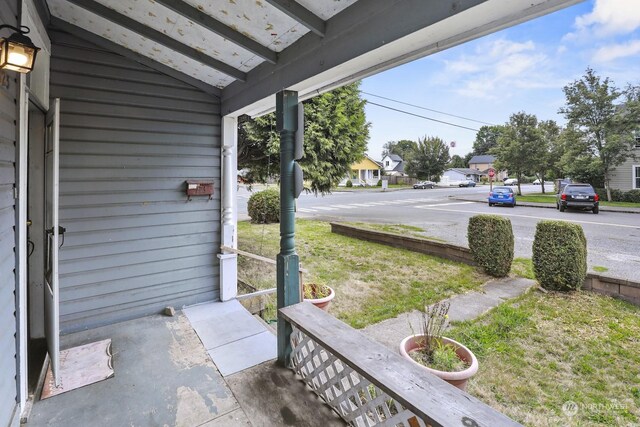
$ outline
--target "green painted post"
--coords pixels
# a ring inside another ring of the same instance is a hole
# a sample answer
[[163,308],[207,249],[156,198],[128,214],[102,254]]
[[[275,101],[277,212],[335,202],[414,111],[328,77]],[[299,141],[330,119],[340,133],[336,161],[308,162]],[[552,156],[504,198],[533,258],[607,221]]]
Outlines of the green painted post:
[[[280,135],[280,252],[277,256],[277,305],[278,309],[292,305],[300,302],[299,265],[299,258],[295,250],[295,210],[294,187],[294,157],[295,133],[298,127],[297,118],[298,92],[282,90],[276,94],[276,109],[277,129]],[[292,330],[291,325],[278,315],[278,362],[283,366],[287,366],[291,352],[290,337]]]

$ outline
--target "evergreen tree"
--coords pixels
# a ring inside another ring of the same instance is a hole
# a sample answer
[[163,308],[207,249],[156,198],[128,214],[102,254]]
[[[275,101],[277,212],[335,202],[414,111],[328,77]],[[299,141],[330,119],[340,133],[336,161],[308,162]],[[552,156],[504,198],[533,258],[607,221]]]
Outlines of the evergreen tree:
[[[309,183],[309,189],[315,193],[327,193],[350,172],[350,166],[364,156],[368,141],[370,124],[366,122],[364,109],[365,101],[360,97],[359,82],[317,96],[304,102],[305,127],[304,132],[304,156],[299,162],[304,172],[305,181]],[[264,182],[269,178],[279,176],[279,136],[276,130],[275,113],[252,119],[244,116],[239,122],[238,168],[247,170],[245,177],[250,182]]]

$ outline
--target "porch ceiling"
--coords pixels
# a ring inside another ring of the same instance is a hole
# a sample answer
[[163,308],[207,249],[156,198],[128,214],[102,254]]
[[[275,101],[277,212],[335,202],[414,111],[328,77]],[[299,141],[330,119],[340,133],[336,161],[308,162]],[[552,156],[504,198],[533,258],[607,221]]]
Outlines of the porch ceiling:
[[223,114],[259,114],[273,107],[272,93],[283,88],[298,90],[302,99],[351,81],[575,3],[582,0],[126,0],[38,0],[48,5],[50,25],[85,37],[102,46],[116,46],[131,53],[131,57],[165,70],[169,67],[200,87],[223,98]]

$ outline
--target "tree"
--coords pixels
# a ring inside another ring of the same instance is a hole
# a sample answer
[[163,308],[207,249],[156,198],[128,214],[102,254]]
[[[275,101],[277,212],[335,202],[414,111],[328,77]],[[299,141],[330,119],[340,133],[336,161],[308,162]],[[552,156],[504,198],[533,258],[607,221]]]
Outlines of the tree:
[[[364,109],[365,101],[360,98],[359,83],[354,83],[323,94],[304,102],[305,127],[304,132],[304,157],[299,162],[304,172],[305,180],[310,183],[310,190],[316,193],[326,193],[348,174],[353,163],[363,158],[367,145],[370,124],[366,122]],[[249,182],[263,182],[279,173],[279,136],[276,130],[275,113],[253,119],[244,117],[239,122],[238,168],[247,170],[245,177]]]
[[497,146],[498,138],[503,131],[504,130],[503,126],[496,125],[492,126],[487,126],[485,125],[480,128],[476,135],[476,139],[473,145],[473,155],[483,155],[490,154],[491,149]]
[[582,138],[582,133],[573,126],[570,125],[562,130],[556,142],[556,146],[551,149],[556,151],[555,157],[557,160],[555,166],[564,176],[568,176],[578,182],[587,182],[598,188],[604,187],[602,167],[600,159],[591,151],[588,141]]
[[417,144],[415,141],[407,140],[402,140],[398,141],[389,141],[383,145],[383,149],[382,156],[383,158],[390,154],[395,154],[401,157],[404,161],[408,161],[416,150],[417,148]]
[[503,131],[498,139],[498,144],[490,152],[496,156],[496,169],[501,170],[507,169],[510,174],[515,174],[518,181],[518,194],[521,195],[521,182],[524,175],[534,169],[534,165],[540,160],[542,151],[541,147],[543,138],[535,115],[526,114],[525,111],[510,115],[510,120],[505,126]]
[[540,180],[541,188],[543,195],[545,192],[545,178],[547,174],[552,167],[554,161],[551,147],[554,146],[557,139],[560,133],[560,128],[555,121],[551,120],[541,121],[538,124],[538,128],[541,133],[540,145],[535,152],[537,158],[533,159],[532,158],[533,168],[536,175]]
[[450,161],[447,165],[448,168],[466,168],[468,167],[468,163],[466,162],[464,158],[458,155],[453,155],[450,160]]
[[447,144],[441,139],[437,137],[426,137],[418,140],[417,148],[413,156],[407,163],[407,171],[410,176],[414,176],[420,179],[426,179],[438,182],[445,169],[446,166],[450,159],[449,148]]
[[[602,79],[589,67],[582,78],[571,83],[563,88],[566,99],[566,105],[558,111],[566,116],[569,125],[574,127],[590,153],[599,159],[603,182],[607,192],[607,199],[611,201],[610,181],[612,172],[615,168],[633,155],[633,132],[637,125],[640,110],[638,98],[638,87],[630,86],[622,93],[609,78]],[[622,98],[624,104],[616,105]]]

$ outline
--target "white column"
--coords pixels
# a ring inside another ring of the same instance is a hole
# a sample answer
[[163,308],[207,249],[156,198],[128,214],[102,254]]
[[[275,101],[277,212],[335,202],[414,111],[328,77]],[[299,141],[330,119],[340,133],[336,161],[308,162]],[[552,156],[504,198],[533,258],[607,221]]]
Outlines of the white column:
[[[221,201],[221,245],[237,249],[237,130],[237,118],[225,116],[222,120],[222,147],[221,152],[222,156]],[[220,263],[220,301],[225,301],[235,298],[237,294],[237,254],[222,250],[218,256]]]

